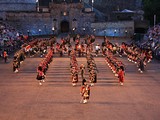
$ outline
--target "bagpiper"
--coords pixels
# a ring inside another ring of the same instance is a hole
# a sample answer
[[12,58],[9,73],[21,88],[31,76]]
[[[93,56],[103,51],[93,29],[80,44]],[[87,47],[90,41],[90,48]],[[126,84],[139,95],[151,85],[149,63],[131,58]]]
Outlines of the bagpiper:
[[124,84],[124,75],[125,75],[123,66],[122,65],[119,69],[118,74],[119,82],[122,87]]
[[4,51],[3,54],[5,64],[7,62],[7,58],[8,56],[7,51]]
[[80,93],[82,97],[81,101],[80,102],[80,103],[84,103],[84,104],[88,102],[90,95],[90,85],[87,84],[85,79],[83,79],[84,85],[82,85],[80,92]]
[[45,79],[45,75],[43,71],[41,66],[39,66],[37,70],[37,74],[38,72],[36,80],[37,79],[39,81],[39,85],[42,85],[42,82],[46,82],[43,80]]
[[13,62],[13,72],[17,73],[18,71],[19,65],[17,59],[17,57],[15,55]]
[[78,81],[78,72],[74,69],[72,73],[72,86],[76,86],[76,85]]

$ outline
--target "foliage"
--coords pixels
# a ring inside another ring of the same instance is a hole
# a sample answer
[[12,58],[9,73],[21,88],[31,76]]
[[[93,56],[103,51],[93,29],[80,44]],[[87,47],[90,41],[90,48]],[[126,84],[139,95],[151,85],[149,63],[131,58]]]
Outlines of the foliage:
[[160,0],[143,0],[143,9],[145,13],[145,19],[149,20],[151,25],[155,24],[154,23],[154,15],[156,15],[156,23],[160,23]]

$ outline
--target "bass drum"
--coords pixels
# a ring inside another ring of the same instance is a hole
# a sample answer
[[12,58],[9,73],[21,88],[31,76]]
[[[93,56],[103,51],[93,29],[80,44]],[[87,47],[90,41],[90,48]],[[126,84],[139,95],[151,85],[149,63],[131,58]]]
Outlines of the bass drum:
[[160,46],[156,48],[158,49],[155,50],[155,57],[160,60]]

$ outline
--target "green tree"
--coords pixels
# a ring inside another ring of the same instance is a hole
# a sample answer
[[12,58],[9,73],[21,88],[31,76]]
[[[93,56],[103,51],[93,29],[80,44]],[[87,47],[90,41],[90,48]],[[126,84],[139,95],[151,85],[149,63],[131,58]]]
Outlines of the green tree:
[[160,23],[160,0],[143,0],[143,9],[145,13],[144,15],[145,19],[149,20],[151,25],[155,24],[154,23],[154,15],[156,15],[156,23]]

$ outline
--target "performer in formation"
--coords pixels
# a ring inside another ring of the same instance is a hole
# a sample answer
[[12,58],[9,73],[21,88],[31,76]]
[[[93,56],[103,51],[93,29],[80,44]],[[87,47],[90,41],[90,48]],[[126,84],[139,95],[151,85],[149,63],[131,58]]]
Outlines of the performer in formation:
[[124,75],[125,75],[123,66],[122,65],[119,69],[118,74],[119,82],[122,87],[124,84]]
[[4,61],[6,64],[8,56],[7,51],[4,51],[3,54]]
[[37,70],[37,74],[38,72],[36,80],[37,79],[39,81],[39,85],[42,85],[42,82],[46,82],[43,80],[45,79],[45,75],[42,69],[42,66],[39,66]]
[[106,57],[105,59],[107,64],[110,68],[115,76],[117,76],[119,80],[120,85],[123,85],[124,83],[124,79],[125,67],[123,63],[121,62],[123,61],[118,60],[116,56],[115,58],[115,54],[118,54],[121,58],[123,54],[123,51],[118,44],[115,44],[115,45],[108,41],[106,43],[107,49],[106,53]]
[[81,86],[80,95],[81,93],[82,98],[80,102],[81,103],[85,103],[83,104],[87,103],[90,97],[90,84],[89,86],[84,78],[83,81],[84,85]]
[[16,57],[14,57],[13,64],[13,72],[17,73],[18,72],[19,64]]

